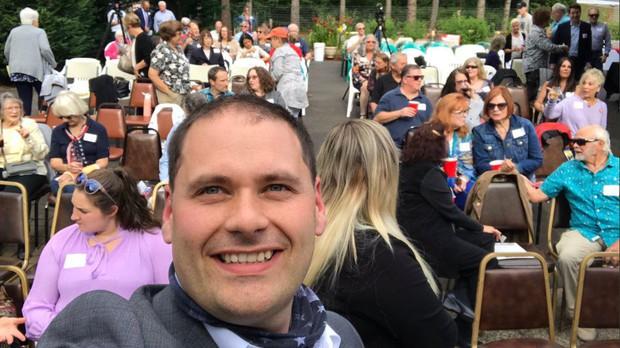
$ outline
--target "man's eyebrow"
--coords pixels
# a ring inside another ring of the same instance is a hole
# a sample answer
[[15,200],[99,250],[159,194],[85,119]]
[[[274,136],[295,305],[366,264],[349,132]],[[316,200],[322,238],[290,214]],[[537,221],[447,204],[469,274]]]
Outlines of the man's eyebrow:
[[297,185],[301,183],[299,176],[293,175],[292,174],[287,172],[282,171],[280,172],[275,172],[267,174],[263,176],[261,176],[261,180],[264,182],[279,182],[277,181],[289,183],[295,185]]

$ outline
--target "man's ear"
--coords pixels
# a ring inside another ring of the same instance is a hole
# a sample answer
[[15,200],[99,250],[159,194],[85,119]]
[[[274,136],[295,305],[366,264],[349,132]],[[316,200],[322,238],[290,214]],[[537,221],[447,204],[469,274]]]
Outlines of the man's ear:
[[322,197],[321,193],[321,189],[320,178],[317,176],[315,180],[315,204],[316,208],[315,215],[316,222],[315,235],[320,236],[323,232],[325,228],[326,224],[326,211],[324,203]]
[[162,219],[162,232],[165,243],[172,244],[172,230],[173,222],[172,199],[172,194],[170,190],[170,186],[165,184],[165,205],[163,210]]

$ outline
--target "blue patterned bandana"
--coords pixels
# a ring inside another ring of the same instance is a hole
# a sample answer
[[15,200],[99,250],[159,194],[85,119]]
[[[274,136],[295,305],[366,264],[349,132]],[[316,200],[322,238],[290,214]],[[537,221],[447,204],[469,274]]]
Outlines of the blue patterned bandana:
[[175,274],[174,265],[171,265],[169,273],[169,282],[175,298],[181,309],[191,317],[205,324],[228,329],[253,345],[262,347],[285,348],[300,348],[313,347],[323,334],[326,326],[326,312],[324,307],[317,296],[311,289],[302,284],[293,299],[292,316],[289,332],[284,334],[268,332],[260,329],[227,323],[211,315],[197,304],[181,287]]

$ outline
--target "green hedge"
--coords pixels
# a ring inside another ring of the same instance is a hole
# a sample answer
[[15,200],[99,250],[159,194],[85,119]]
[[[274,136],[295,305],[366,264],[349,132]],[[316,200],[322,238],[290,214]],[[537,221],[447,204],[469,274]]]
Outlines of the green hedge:
[[455,34],[461,35],[461,44],[474,44],[479,42],[488,40],[491,35],[491,31],[489,25],[486,21],[471,17],[455,16],[445,19],[440,19],[438,23],[438,30],[444,33]]

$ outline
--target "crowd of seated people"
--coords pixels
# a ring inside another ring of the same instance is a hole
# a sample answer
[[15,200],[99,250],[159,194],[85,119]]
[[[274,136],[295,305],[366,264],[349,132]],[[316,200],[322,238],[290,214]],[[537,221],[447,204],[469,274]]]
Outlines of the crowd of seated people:
[[[496,227],[480,224],[462,211],[469,192],[479,176],[492,168],[492,162],[500,160],[499,172],[520,174],[533,181],[544,156],[532,121],[517,114],[514,97],[506,86],[496,86],[488,79],[481,59],[471,56],[449,75],[438,101],[433,102],[424,95],[422,67],[407,63],[407,56],[398,52],[389,56],[379,51],[376,36],[359,34],[359,41],[353,50],[352,84],[361,91],[361,114],[372,120],[351,120],[334,128],[320,148],[317,161],[323,199],[327,212],[326,230],[317,239],[305,284],[317,291],[327,309],[340,313],[354,325],[366,346],[403,346],[442,347],[467,346],[472,324],[459,317],[454,321],[443,307],[435,276],[458,279],[452,292],[464,305],[474,309],[479,263],[492,249],[502,234]],[[7,164],[33,160],[37,168],[27,175],[6,176],[5,180],[23,183],[30,194],[47,183],[46,155],[56,176],[50,183],[54,194],[62,184],[73,190],[73,224],[57,233],[43,249],[32,289],[23,309],[28,339],[38,340],[52,320],[76,297],[91,290],[104,289],[128,298],[141,285],[169,282],[168,269],[173,255],[135,182],[123,169],[109,169],[109,142],[104,126],[87,116],[88,105],[73,92],[60,92],[50,110],[64,122],[53,129],[49,148],[34,121],[25,116],[21,100],[7,93],[0,96],[1,143],[0,174],[5,175]],[[269,66],[248,68],[241,95],[257,97],[286,110],[296,118],[309,104],[301,63],[308,56],[307,45],[298,35],[298,28],[256,26],[253,31],[242,29],[236,40],[227,27],[199,31],[199,23],[190,21],[185,34],[182,23],[174,20],[159,23],[160,44],[154,45],[132,12],[123,18],[133,42],[135,74],[151,78],[159,101],[183,105],[184,115],[172,126],[160,164],[161,181],[168,181],[168,146],[185,116],[209,109],[203,105],[231,97],[227,59],[258,58]],[[586,168],[596,175],[599,171],[608,185],[618,185],[610,171],[617,168],[617,159],[609,151],[606,103],[597,96],[606,79],[599,69],[586,69],[577,83],[571,58],[559,58],[548,81],[529,93],[538,96],[532,106],[548,121],[567,124],[575,140],[571,144],[586,167],[577,169],[564,164],[557,173],[572,174]],[[560,272],[572,290],[577,260],[583,258],[583,250],[617,250],[618,230],[613,228],[614,216],[587,216],[587,227],[573,226],[587,241],[565,241],[557,248],[571,260],[561,259]],[[529,188],[529,196],[534,203],[569,191],[571,206],[580,204],[582,192],[556,175],[539,189]],[[189,78],[189,64],[218,65],[209,71],[207,88],[193,86]],[[529,36],[516,29],[511,33],[513,59],[528,57]],[[451,182],[440,165],[445,158],[457,159],[457,177]],[[603,187],[607,213],[618,205],[617,193]],[[597,218],[605,220],[611,230],[602,232],[594,227]],[[565,48],[542,44],[531,50],[559,51]],[[11,335],[22,339],[13,329],[21,321],[12,321],[6,325]],[[537,35],[537,26],[543,13],[535,16],[531,36]],[[494,52],[503,46],[503,36],[495,44]],[[577,243],[588,245],[577,252]]]

